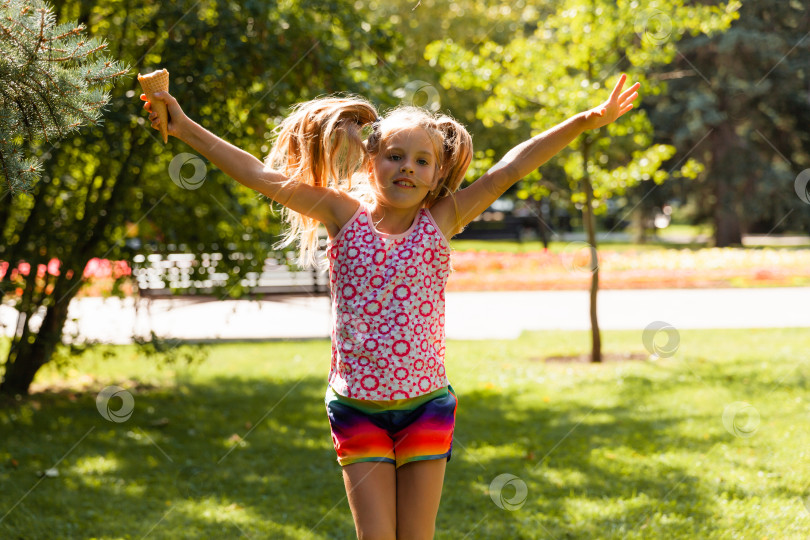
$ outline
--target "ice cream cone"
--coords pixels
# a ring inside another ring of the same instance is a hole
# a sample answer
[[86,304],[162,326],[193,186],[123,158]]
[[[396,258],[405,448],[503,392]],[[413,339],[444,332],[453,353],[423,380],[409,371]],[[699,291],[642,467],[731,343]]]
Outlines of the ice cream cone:
[[138,74],[138,79],[144,92],[154,111],[160,120],[159,128],[165,144],[168,140],[168,112],[165,102],[153,98],[154,93],[163,91],[168,92],[169,88],[169,73],[165,68],[146,75]]

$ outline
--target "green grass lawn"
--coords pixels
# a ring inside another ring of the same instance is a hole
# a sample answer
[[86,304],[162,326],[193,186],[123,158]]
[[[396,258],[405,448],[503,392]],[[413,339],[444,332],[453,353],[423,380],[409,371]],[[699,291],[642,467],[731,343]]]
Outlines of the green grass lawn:
[[[450,341],[446,369],[459,398],[453,457],[448,465],[436,539],[584,538],[588,539],[663,538],[807,538],[810,527],[810,333],[805,329],[681,331],[678,354],[668,359],[590,364],[542,362],[544,356],[587,352],[587,332],[537,332],[513,341]],[[193,368],[159,368],[129,347],[115,347],[108,359],[99,354],[82,359],[64,374],[45,368],[35,383],[51,389],[0,407],[0,538],[354,538],[354,529],[330,437],[323,399],[330,357],[328,341],[212,345],[207,360]],[[106,385],[121,385],[135,397],[132,417],[121,423],[106,421],[96,409],[95,397]],[[518,477],[499,493],[506,501],[513,500],[522,481],[528,490],[521,508],[501,509],[490,497],[490,483],[502,473]],[[640,332],[603,332],[605,352],[644,352]],[[746,432],[735,436],[730,414],[736,401],[752,405],[737,415],[736,427]],[[57,468],[58,476],[40,478],[37,472]]]
[[[604,231],[596,232],[597,248],[602,249],[621,252],[626,251],[651,251],[663,249],[682,249],[697,250],[706,248],[708,244],[694,241],[682,242],[686,238],[695,239],[699,236],[712,236],[712,231],[710,227],[681,224],[672,224],[665,229],[658,231],[657,237],[651,237],[643,244],[603,240]],[[453,250],[458,251],[486,251],[516,253],[543,251],[543,243],[538,239],[528,240],[521,242],[514,240],[472,240],[452,239],[450,243]],[[793,245],[774,246],[760,245],[746,245],[746,249],[762,249],[768,247],[788,250],[805,249],[810,248],[810,242],[804,242]],[[561,252],[571,243],[567,241],[550,241],[548,249],[553,253]]]

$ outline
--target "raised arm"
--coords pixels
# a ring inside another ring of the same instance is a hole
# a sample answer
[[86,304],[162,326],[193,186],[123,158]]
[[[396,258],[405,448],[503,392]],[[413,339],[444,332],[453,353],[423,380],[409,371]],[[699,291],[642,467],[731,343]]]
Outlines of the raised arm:
[[[167,92],[155,93],[155,99],[162,99],[167,105],[170,119],[168,129],[168,134],[180,139],[204,156],[227,175],[242,184],[297,212],[317,220],[328,227],[336,222],[334,208],[344,200],[337,192],[329,188],[314,187],[304,183],[289,183],[287,177],[266,167],[264,163],[254,156],[220,138],[192,120],[183,112],[176,99]],[[153,128],[157,129],[159,124],[155,114],[151,112],[151,104],[147,101],[143,107],[151,113],[149,117]],[[146,102],[146,95],[142,94],[140,98]]]
[[[511,149],[499,162],[470,186],[457,192],[455,196],[459,217],[459,226],[463,227],[484,211],[514,184],[547,161],[585,131],[598,128],[614,121],[633,107],[632,103],[638,96],[639,82],[622,92],[626,78],[623,73],[608,100],[599,106],[574,116]],[[449,209],[453,208],[452,202],[441,201]],[[450,230],[458,232],[458,228]]]

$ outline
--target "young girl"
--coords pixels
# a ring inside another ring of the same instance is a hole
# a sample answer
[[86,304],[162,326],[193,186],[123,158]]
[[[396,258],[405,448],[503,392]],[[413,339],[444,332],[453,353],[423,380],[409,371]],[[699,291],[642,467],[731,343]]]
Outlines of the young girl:
[[[542,164],[585,131],[606,125],[632,109],[639,83],[622,92],[626,78],[623,74],[606,102],[514,147],[500,162],[471,185],[457,192],[472,157],[472,141],[466,129],[448,116],[437,116],[415,107],[400,107],[380,118],[371,102],[356,97],[327,97],[299,104],[280,126],[276,143],[264,163],[207,131],[185,115],[175,98],[165,92],[154,96],[167,104],[170,117],[168,133],[187,143],[233,179],[282,204],[289,227],[285,242],[299,241],[301,264],[314,264],[318,224],[323,224],[329,236],[327,252],[333,311],[332,358],[325,401],[333,439],[358,537],[389,539],[433,538],[446,464],[450,460],[457,400],[445,373],[444,292],[450,269],[450,238],[498,199],[508,188]],[[159,122],[148,101],[145,105],[154,129],[159,129]]]

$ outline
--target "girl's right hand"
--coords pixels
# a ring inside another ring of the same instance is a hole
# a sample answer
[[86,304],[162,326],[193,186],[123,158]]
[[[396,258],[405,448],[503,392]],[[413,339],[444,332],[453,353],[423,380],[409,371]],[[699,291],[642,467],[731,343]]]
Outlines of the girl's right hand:
[[[162,101],[166,103],[169,117],[168,130],[168,134],[178,138],[182,138],[180,134],[184,126],[189,119],[183,112],[176,99],[167,92],[159,92],[154,94],[154,99]],[[140,99],[146,102],[142,107],[151,113],[147,116],[151,122],[152,129],[159,129],[160,120],[157,113],[153,112],[151,103],[147,98],[146,94],[141,94]]]

